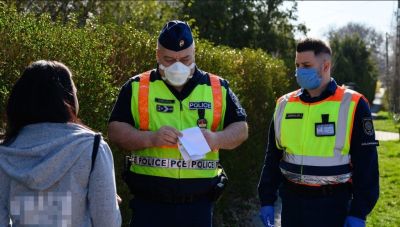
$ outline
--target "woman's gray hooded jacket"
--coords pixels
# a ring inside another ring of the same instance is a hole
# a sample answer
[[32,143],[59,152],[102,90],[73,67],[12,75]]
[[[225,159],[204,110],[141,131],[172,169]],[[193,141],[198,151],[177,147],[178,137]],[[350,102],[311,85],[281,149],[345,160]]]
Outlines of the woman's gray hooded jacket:
[[34,226],[101,226],[113,227],[121,225],[121,217],[116,198],[116,187],[112,154],[107,143],[101,140],[94,166],[91,174],[92,153],[95,133],[77,124],[69,123],[40,123],[26,126],[20,132],[14,141],[7,145],[0,145],[0,227],[7,226],[11,218],[13,226],[25,225]]

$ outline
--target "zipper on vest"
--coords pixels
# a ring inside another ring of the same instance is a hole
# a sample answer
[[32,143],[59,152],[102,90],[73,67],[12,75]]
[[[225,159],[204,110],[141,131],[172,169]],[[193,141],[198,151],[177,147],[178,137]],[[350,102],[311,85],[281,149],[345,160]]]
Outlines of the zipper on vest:
[[[182,101],[183,100],[179,99],[178,98],[180,107],[179,120],[179,129],[177,130],[181,131],[183,129],[182,124],[182,116],[183,112],[182,114],[183,108]],[[181,178],[181,171],[182,171],[180,167],[178,167],[178,192],[179,194],[181,190],[180,185],[180,181],[179,181]],[[182,156],[179,151],[179,155],[182,160],[183,158]]]

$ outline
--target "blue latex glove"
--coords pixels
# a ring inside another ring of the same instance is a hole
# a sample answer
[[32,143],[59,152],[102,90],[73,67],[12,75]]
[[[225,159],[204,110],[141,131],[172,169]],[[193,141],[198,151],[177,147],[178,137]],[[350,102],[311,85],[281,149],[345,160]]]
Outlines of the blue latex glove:
[[344,227],[363,227],[367,226],[365,224],[365,220],[352,216],[347,216],[346,220],[345,221]]
[[274,207],[272,206],[262,206],[260,210],[260,217],[264,225],[264,226],[269,227],[274,227]]

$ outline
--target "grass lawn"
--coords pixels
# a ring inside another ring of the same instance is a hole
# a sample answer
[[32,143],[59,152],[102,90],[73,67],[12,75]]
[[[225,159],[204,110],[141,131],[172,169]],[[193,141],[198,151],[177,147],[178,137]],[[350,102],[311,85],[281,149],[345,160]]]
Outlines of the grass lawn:
[[376,131],[383,131],[394,132],[398,132],[398,129],[396,128],[391,116],[390,116],[388,112],[384,111],[379,111],[378,114],[377,119],[373,120],[374,127]]
[[380,182],[380,197],[374,209],[367,219],[367,226],[382,227],[400,226],[400,164],[400,142],[396,141],[381,141],[378,148],[379,154]]

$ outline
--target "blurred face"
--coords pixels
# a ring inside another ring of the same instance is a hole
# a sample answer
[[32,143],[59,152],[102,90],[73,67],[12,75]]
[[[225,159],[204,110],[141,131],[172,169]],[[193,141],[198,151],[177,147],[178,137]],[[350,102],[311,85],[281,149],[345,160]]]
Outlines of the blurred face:
[[327,84],[325,83],[330,80],[330,66],[331,64],[330,60],[330,56],[326,54],[321,54],[317,56],[316,57],[313,51],[305,51],[303,52],[296,52],[295,65],[296,63],[296,69],[303,68],[307,69],[312,68],[313,68],[317,70],[320,77],[321,77],[322,81],[321,85]]

